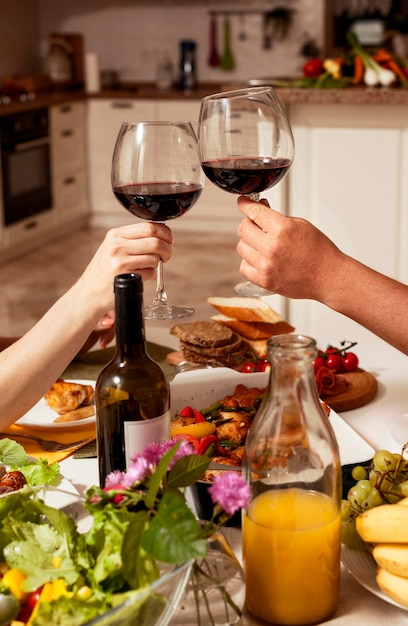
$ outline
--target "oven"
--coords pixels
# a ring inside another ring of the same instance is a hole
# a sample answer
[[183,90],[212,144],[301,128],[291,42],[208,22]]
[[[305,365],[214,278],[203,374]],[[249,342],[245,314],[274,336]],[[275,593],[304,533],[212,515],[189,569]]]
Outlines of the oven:
[[52,194],[48,108],[42,108],[8,115],[0,116],[0,133],[1,167],[3,191],[3,225],[8,226],[48,210],[52,210]]

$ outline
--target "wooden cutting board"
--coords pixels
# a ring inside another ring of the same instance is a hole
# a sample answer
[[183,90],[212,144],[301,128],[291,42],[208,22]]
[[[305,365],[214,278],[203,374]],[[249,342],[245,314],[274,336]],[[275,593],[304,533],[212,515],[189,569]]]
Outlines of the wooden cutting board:
[[349,383],[348,387],[341,393],[334,396],[326,396],[322,398],[334,411],[339,412],[355,409],[368,403],[375,398],[378,388],[378,384],[375,377],[365,370],[360,369],[355,372],[341,374]]
[[[378,388],[378,384],[376,378],[368,372],[359,368],[356,372],[348,373],[342,373],[341,375],[346,378],[349,384],[346,390],[341,393],[334,396],[326,396],[322,398],[334,411],[339,412],[351,410],[367,404],[375,398]],[[185,359],[182,351],[172,352],[167,354],[166,359],[169,364],[176,365]]]

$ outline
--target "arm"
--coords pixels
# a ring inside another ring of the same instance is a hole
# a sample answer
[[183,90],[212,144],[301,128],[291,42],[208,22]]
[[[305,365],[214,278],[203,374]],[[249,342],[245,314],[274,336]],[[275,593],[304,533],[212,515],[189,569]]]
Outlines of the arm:
[[122,273],[137,272],[145,279],[154,279],[159,258],[167,262],[171,255],[172,234],[168,228],[161,224],[139,223],[109,231],[88,266],[77,281],[24,336],[0,353],[0,429],[4,429],[22,415],[38,401],[55,381],[82,347],[97,324],[114,305],[113,283],[115,275]]
[[334,310],[345,315],[364,326],[395,347],[408,354],[408,286],[383,275],[341,252],[331,240],[306,220],[284,216],[261,203],[255,203],[241,196],[238,201],[239,208],[246,217],[241,223],[238,230],[240,238],[237,249],[242,258],[240,271],[246,278],[271,291],[290,298],[312,299],[323,303]]

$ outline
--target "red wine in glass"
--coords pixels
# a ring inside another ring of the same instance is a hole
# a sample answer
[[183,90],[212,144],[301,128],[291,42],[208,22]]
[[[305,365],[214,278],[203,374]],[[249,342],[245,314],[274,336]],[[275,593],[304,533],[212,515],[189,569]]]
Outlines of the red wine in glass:
[[211,161],[203,161],[202,166],[203,170],[208,179],[223,190],[244,195],[262,192],[276,185],[285,175],[291,164],[291,160],[284,158],[249,158],[222,159],[218,159]]
[[[201,102],[198,131],[199,150],[202,169],[209,180],[221,189],[233,193],[246,196],[255,201],[259,201],[262,192],[272,188],[282,180],[292,165],[294,154],[294,142],[290,124],[282,104],[273,88],[268,86],[262,86],[221,92],[204,97]],[[235,286],[235,293],[245,296],[258,296],[270,294],[264,289],[247,281]]]
[[[115,197],[124,208],[139,219],[150,222],[163,223],[183,216],[194,206],[201,194],[205,177],[201,168],[196,135],[191,122],[158,121],[156,122],[122,123],[115,145],[112,162],[111,183]],[[157,266],[156,292],[152,303],[145,308],[145,319],[166,320],[188,317],[197,313],[193,307],[173,305],[168,298],[164,284],[163,261],[159,258]]]
[[114,194],[117,199],[130,213],[144,220],[155,222],[161,222],[177,218],[183,215],[195,204],[202,192],[202,186],[192,183],[184,182],[178,183],[168,182],[159,182],[157,183],[145,183],[126,185],[113,187]]

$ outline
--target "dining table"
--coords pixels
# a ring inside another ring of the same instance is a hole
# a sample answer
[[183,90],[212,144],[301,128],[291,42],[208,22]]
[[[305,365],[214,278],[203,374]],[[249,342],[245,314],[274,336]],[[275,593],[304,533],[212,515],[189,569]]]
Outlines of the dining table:
[[[339,413],[342,419],[376,450],[387,449],[393,452],[400,452],[404,443],[408,440],[408,357],[388,344],[373,336],[372,340],[358,342],[354,350],[358,355],[361,368],[371,373],[377,380],[378,388],[375,398],[361,407]],[[340,597],[336,612],[330,619],[320,623],[341,626],[382,626],[389,621],[395,626],[406,626],[408,622],[408,611],[385,600],[363,587],[342,563]],[[83,495],[91,485],[99,484],[96,451],[87,454],[86,447],[68,455],[60,461],[61,474]],[[170,380],[175,377],[175,367],[167,362],[167,354],[178,349],[177,339],[169,333],[169,322],[146,323],[147,348],[152,357],[159,362]],[[95,350],[76,358],[64,372],[63,378],[96,380],[100,370],[113,354],[113,346],[105,350]],[[241,532],[239,528],[224,528],[223,532],[240,560],[242,556],[241,549]],[[262,623],[245,612],[238,623],[243,626],[253,626]],[[320,338],[328,345],[330,338]],[[251,380],[251,374],[248,374],[248,385]],[[177,622],[172,620],[172,626],[177,626]]]

